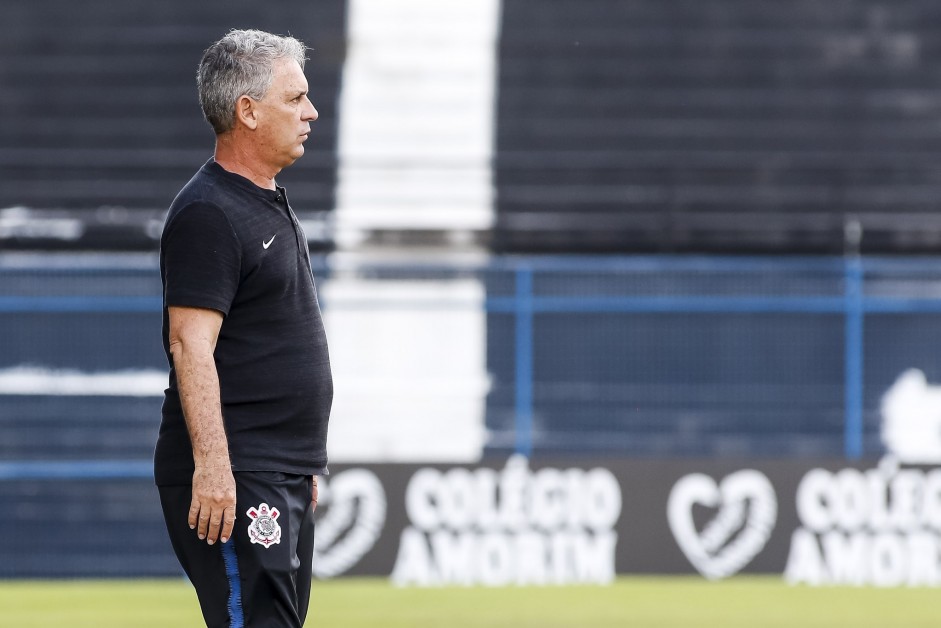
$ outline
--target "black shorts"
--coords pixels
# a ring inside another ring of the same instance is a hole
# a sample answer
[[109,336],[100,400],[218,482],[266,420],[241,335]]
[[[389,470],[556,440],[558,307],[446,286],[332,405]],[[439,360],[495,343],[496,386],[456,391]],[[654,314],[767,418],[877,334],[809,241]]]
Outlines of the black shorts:
[[175,552],[184,570],[195,588],[206,624],[210,628],[300,628],[305,620],[309,603],[314,537],[314,520],[311,505],[312,477],[274,472],[236,472],[236,519],[232,535],[228,542],[209,545],[189,527],[187,519],[191,501],[191,486],[158,486],[168,532]]

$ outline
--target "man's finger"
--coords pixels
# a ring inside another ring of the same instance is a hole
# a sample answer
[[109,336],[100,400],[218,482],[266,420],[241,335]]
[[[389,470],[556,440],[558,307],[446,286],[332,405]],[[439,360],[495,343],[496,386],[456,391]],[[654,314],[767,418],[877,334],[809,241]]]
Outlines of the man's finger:
[[205,507],[200,510],[200,512],[197,523],[197,532],[198,538],[202,540],[206,538],[209,526],[209,508]]
[[225,544],[231,536],[234,526],[235,520],[234,509],[228,508],[224,511],[220,541]]
[[207,541],[210,546],[218,539],[222,523],[222,515],[216,508],[212,514],[209,521],[209,525],[207,535]]
[[200,504],[198,500],[193,496],[188,514],[188,524],[191,529],[196,529],[197,521],[200,510]]

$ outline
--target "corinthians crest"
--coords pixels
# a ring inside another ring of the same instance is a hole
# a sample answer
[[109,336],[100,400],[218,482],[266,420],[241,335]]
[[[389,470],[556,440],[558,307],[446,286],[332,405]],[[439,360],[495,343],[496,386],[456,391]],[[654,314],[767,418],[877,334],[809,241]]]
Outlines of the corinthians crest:
[[276,508],[270,508],[266,503],[262,503],[258,508],[251,508],[247,511],[247,515],[253,520],[248,529],[249,535],[251,542],[260,544],[267,548],[280,542],[281,534],[281,529],[277,519],[280,514]]

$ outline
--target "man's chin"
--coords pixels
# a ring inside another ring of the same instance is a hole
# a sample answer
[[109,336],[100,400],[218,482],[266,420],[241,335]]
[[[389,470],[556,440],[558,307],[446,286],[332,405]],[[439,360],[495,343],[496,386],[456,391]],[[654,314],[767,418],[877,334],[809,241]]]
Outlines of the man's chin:
[[281,167],[282,169],[291,165],[305,153],[303,147],[297,147],[299,148],[290,153],[286,155],[283,163]]

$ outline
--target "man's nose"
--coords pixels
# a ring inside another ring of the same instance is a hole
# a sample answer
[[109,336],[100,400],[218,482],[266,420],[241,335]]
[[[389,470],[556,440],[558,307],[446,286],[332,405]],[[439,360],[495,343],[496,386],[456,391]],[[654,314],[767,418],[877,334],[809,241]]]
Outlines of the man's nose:
[[304,112],[303,120],[312,122],[317,120],[319,116],[318,112],[309,99],[305,99],[307,100],[307,107]]

